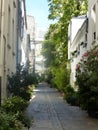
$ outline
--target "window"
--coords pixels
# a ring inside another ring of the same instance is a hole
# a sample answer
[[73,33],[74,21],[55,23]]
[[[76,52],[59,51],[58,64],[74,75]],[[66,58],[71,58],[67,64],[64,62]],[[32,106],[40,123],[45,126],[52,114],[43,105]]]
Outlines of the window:
[[96,12],[96,5],[93,6],[93,11]]
[[87,42],[87,32],[85,35],[85,42]]
[[96,32],[94,32],[93,35],[94,41],[96,38]]
[[13,3],[13,7],[16,8],[16,4],[14,0]]
[[88,17],[86,20],[86,33],[88,33]]
[[24,18],[22,16],[21,25],[21,37],[23,40],[24,32]]
[[83,45],[83,48],[86,48],[87,47],[87,43],[86,41]]
[[77,48],[77,55],[81,54],[80,53],[80,43]]
[[96,38],[96,4],[95,4],[92,9],[92,21],[93,19],[92,28],[92,32],[93,30],[92,36],[93,44],[95,42]]

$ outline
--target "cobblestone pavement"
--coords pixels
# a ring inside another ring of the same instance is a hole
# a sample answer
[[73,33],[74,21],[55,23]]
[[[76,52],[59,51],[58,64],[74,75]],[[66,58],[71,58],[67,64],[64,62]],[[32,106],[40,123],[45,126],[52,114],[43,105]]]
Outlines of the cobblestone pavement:
[[71,106],[66,103],[67,102],[63,100],[60,94],[56,89],[52,88],[50,88],[46,83],[42,83],[38,85],[40,86],[36,88],[30,104],[28,108],[27,109],[27,113],[31,118],[33,115],[34,119],[34,122],[32,126],[29,130],[98,130],[98,121],[97,119],[93,119],[89,117],[88,116],[86,112],[82,110],[78,107]]

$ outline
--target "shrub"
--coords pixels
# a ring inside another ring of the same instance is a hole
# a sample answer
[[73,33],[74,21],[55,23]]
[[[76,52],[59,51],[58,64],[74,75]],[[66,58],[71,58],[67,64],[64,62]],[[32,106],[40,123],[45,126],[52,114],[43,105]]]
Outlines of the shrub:
[[58,90],[62,92],[63,92],[67,84],[68,86],[69,82],[69,71],[66,69],[68,68],[62,67],[58,68],[56,68],[53,73],[54,73],[54,78],[53,79],[54,83],[57,87]]
[[20,113],[19,118],[18,116],[18,121],[19,119],[22,123],[22,125],[23,123],[25,127],[30,128],[32,121],[32,119],[25,114],[24,113]]
[[[30,127],[31,123],[31,121],[28,116],[25,115],[25,111],[27,106],[28,106],[28,102],[21,98],[22,97],[18,97],[14,96],[16,97],[9,98],[2,104],[1,109],[2,111],[8,115],[15,115],[15,118],[16,123],[20,123],[18,122],[19,121],[23,124],[24,124],[25,127]],[[18,120],[17,122],[16,119]],[[10,123],[10,120],[9,121]]]
[[72,105],[77,105],[75,106],[79,105],[78,96],[77,92],[74,91],[74,88],[71,87],[71,85],[67,85],[65,89],[65,98],[68,103]]
[[28,72],[19,67],[20,68],[18,68],[16,73],[11,75],[12,76],[8,76],[8,88],[9,92],[13,95],[11,96],[19,96],[26,100],[29,100],[31,97],[32,92],[29,91],[29,86],[35,83],[37,83],[36,75],[30,74],[28,74]]
[[96,47],[92,50],[87,52],[85,56],[84,54],[80,63],[79,62],[79,67],[76,71],[76,73],[77,83],[79,87],[79,92],[78,90],[79,95],[79,99],[81,107],[87,111],[90,116],[94,117],[98,117],[98,47]]
[[0,130],[24,130],[24,126],[18,119],[17,121],[16,115],[8,114],[3,111],[0,111]]
[[15,96],[15,97],[8,98],[2,105],[2,109],[7,113],[11,113],[15,114],[19,112],[24,112],[27,106],[28,106],[28,102],[23,99],[20,97]]

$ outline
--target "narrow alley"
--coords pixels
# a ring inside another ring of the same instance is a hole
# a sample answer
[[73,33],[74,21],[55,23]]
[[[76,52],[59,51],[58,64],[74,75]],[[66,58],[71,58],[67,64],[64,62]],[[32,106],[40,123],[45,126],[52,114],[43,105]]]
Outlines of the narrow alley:
[[58,91],[54,88],[50,88],[46,83],[41,83],[34,91],[34,93],[30,104],[28,108],[27,109],[27,114],[32,118],[33,116],[34,120],[34,121],[31,128],[28,130],[98,130],[98,121],[97,119],[93,119],[89,117],[85,111],[81,110],[81,108],[77,107],[71,106],[64,101],[62,97]]

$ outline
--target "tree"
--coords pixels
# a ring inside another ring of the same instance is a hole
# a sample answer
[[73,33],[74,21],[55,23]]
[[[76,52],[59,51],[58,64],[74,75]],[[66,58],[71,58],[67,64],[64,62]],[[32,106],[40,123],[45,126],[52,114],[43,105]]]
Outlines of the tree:
[[54,56],[56,52],[55,51],[55,47],[54,49],[55,46],[53,42],[49,40],[45,40],[43,43],[43,48],[45,49],[42,50],[42,54],[45,58],[45,65],[47,68],[53,64],[54,62]]
[[[62,79],[58,77],[64,77],[64,72],[67,75],[69,75],[69,71],[67,71],[67,64],[68,62],[67,57],[68,43],[68,26],[70,21],[72,17],[81,15],[86,14],[87,10],[87,0],[48,0],[49,4],[49,14],[48,18],[52,20],[56,20],[57,22],[55,24],[51,24],[47,33],[45,37],[45,41],[46,40],[52,41],[52,46],[51,43],[47,42],[45,46],[43,46],[43,50],[45,58],[48,64],[48,68],[50,65],[50,69],[54,78],[54,81],[57,85],[59,89],[59,85],[60,84],[63,84],[60,86],[64,86],[66,79],[62,78],[64,80],[60,80]],[[52,65],[50,61],[50,57],[51,57],[52,63]],[[50,52],[55,52],[54,55]],[[46,50],[46,45],[47,47],[47,49]],[[59,82],[60,83],[58,84],[57,82]],[[69,83],[68,81],[67,84]],[[59,81],[57,81],[58,79]],[[62,82],[64,83],[61,83]]]

